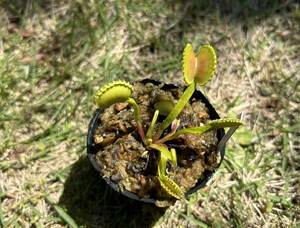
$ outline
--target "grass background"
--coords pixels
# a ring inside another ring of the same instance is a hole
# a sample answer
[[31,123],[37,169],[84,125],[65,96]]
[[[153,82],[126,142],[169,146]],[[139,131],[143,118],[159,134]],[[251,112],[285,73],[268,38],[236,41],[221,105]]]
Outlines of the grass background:
[[[300,8],[298,1],[284,0],[265,1],[251,0],[200,1],[185,0],[128,1],[64,0],[0,0],[0,7],[0,223],[0,227],[145,227],[149,226],[166,227],[182,226],[199,227],[295,227],[300,226],[300,133],[299,107],[300,99]],[[137,80],[147,77],[181,84],[181,52],[188,41],[196,47],[209,42],[217,49],[218,59],[217,73],[206,89],[206,94],[222,117],[241,115],[246,126],[239,131],[228,144],[225,161],[209,185],[185,201],[178,201],[173,207],[162,209],[133,201],[116,194],[105,185],[86,159],[85,140],[88,124],[94,110],[93,95],[101,85],[114,79]]]

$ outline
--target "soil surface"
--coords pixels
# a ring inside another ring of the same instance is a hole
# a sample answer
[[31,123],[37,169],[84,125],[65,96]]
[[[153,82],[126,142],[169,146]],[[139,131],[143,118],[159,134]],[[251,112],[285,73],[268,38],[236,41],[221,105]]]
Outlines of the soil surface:
[[[158,151],[153,150],[145,147],[136,131],[136,124],[134,120],[133,109],[126,103],[118,103],[104,110],[99,120],[101,123],[98,128],[94,137],[95,143],[99,146],[99,150],[96,155],[96,160],[101,170],[102,176],[118,184],[121,191],[127,190],[136,194],[142,198],[151,198],[158,199],[158,202],[172,203],[173,199],[162,189],[156,175],[157,173],[157,167]],[[194,187],[198,180],[206,170],[214,170],[218,164],[218,156],[215,152],[217,147],[217,141],[216,132],[212,131],[199,136],[197,135],[182,135],[171,141],[167,142],[168,148],[175,148],[177,153],[178,167],[168,167],[168,176],[176,182],[182,189],[185,192]],[[162,85],[158,86],[148,83],[144,84],[140,83],[135,83],[133,97],[140,106],[144,131],[146,132],[154,114],[154,105],[157,101],[164,100],[172,100],[176,102],[183,92],[183,88],[167,90],[161,90]],[[180,121],[180,125],[179,129],[190,127],[200,126],[206,123],[209,119],[208,111],[204,104],[193,99],[186,106],[179,116]],[[160,116],[156,127],[166,117]],[[164,134],[170,130],[168,128]]]

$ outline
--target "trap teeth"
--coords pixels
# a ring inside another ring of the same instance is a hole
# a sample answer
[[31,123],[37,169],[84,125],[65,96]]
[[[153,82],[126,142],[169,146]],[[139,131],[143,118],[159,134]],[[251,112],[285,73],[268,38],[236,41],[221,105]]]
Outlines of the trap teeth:
[[123,102],[130,98],[133,92],[133,88],[132,85],[125,81],[120,80],[109,83],[100,89],[99,89],[95,96],[95,103],[101,108],[106,108],[115,103],[119,102]]

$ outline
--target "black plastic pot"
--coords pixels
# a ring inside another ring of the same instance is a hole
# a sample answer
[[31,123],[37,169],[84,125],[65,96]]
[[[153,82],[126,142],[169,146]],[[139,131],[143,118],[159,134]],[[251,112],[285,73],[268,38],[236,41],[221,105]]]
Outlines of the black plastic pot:
[[[90,122],[87,137],[87,152],[89,159],[96,170],[100,172],[100,168],[95,159],[95,155],[99,149],[94,141],[94,137],[95,131],[101,123],[99,117],[103,111],[102,109],[96,109],[92,118]],[[220,158],[221,156],[220,162],[217,167],[214,171],[205,171],[202,178],[198,180],[197,184],[186,193],[186,197],[201,188],[205,186],[205,185],[212,176],[216,170],[221,164],[223,160],[225,153],[225,146],[221,147],[216,153],[220,153]],[[108,185],[112,187],[116,191],[130,198],[144,202],[149,203],[155,203],[156,199],[142,198],[139,197],[135,194],[131,192],[125,190],[121,191],[116,183],[112,181],[108,178],[104,178]],[[191,99],[194,98],[200,101],[205,104],[209,112],[210,119],[214,120],[220,118],[216,111],[205,96],[198,90],[196,90],[193,95]],[[145,79],[140,82],[145,83],[143,84],[150,83],[157,85],[163,84],[162,82],[149,79]],[[178,88],[178,86],[171,84],[166,84],[161,88],[164,90],[168,90]],[[217,137],[219,143],[224,135],[224,129],[217,129]]]

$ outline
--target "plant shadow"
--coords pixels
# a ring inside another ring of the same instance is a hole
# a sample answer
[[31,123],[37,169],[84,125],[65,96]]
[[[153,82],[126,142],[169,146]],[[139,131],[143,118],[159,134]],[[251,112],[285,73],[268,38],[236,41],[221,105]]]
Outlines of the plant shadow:
[[67,212],[75,221],[79,225],[90,227],[151,227],[164,213],[166,209],[164,208],[159,208],[153,205],[140,202],[128,198],[112,190],[94,169],[86,156],[83,156],[74,164],[68,177],[64,185],[64,190],[58,203],[65,208],[66,208]]
[[177,0],[176,3],[181,5],[181,9],[185,9],[187,6],[186,13],[184,19],[188,22],[195,22],[202,19],[209,14],[213,14],[217,13],[223,19],[227,16],[227,22],[239,23],[243,23],[248,22],[252,20],[260,20],[265,19],[275,14],[279,14],[284,12],[289,11],[294,8],[297,1],[293,0],[268,0],[264,1],[254,0],[222,0],[224,1],[216,0],[209,1],[199,0],[186,0],[188,1]]

